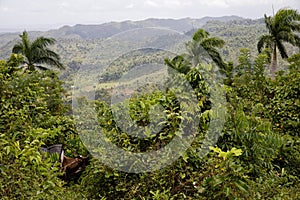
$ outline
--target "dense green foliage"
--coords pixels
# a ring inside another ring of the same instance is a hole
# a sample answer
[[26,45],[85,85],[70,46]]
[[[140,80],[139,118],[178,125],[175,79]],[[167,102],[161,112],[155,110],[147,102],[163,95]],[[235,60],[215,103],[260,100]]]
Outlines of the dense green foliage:
[[[210,37],[208,32],[198,29],[187,44],[187,54],[165,58],[165,64],[178,72],[171,83],[179,86],[163,92],[154,87],[145,86],[125,101],[130,108],[128,113],[134,123],[129,128],[140,134],[138,127],[147,127],[151,130],[157,128],[152,120],[162,125],[158,132],[145,131],[146,138],[140,138],[129,134],[117,124],[113,114],[113,109],[123,109],[117,104],[109,105],[110,91],[103,88],[98,91],[96,100],[78,99],[79,104],[90,104],[96,107],[96,119],[107,140],[124,150],[134,152],[149,152],[157,150],[165,146],[180,133],[181,123],[198,119],[197,128],[193,133],[194,140],[181,157],[166,167],[156,171],[136,174],[119,171],[101,163],[95,156],[78,181],[66,182],[61,179],[62,174],[59,170],[59,164],[55,156],[46,156],[39,151],[40,147],[59,143],[63,144],[67,155],[71,156],[88,154],[79,137],[91,140],[94,144],[95,140],[80,129],[94,119],[89,111],[84,109],[73,110],[74,116],[70,116],[70,96],[62,87],[64,82],[60,81],[57,73],[50,70],[24,70],[20,67],[27,58],[20,54],[11,54],[7,61],[0,61],[0,115],[0,199],[231,199],[300,199],[300,103],[299,99],[300,87],[299,54],[290,55],[288,66],[280,66],[288,70],[276,73],[273,80],[268,74],[270,49],[266,48],[257,55],[253,56],[253,50],[244,46],[238,53],[237,62],[225,62],[222,57],[224,49],[219,49],[224,46],[224,41],[218,37]],[[207,155],[198,157],[211,124],[218,113],[212,110],[216,102],[213,92],[217,90],[226,91],[227,118],[220,136]],[[183,77],[191,86],[195,93],[199,113],[191,109],[191,105],[180,104],[180,99],[190,98],[184,91],[179,98],[176,94],[180,88],[181,81],[176,81],[178,77]],[[203,63],[194,47],[201,44],[214,62],[209,65]],[[222,87],[218,88],[206,81],[216,78],[215,65],[221,65],[222,79]],[[119,70],[118,65],[122,65],[123,59],[115,61],[106,75],[107,81],[113,81],[114,69]],[[128,71],[133,63],[141,63],[149,57],[137,57],[124,66]],[[78,113],[86,116],[79,125],[75,126],[75,120]],[[70,64],[75,72],[78,68],[78,64],[75,58]],[[164,115],[158,115],[152,107],[156,106],[163,111]],[[94,152],[103,150],[101,146],[88,149]],[[161,54],[157,54],[159,61],[163,60]],[[126,112],[119,110],[121,114]]]
[[[60,199],[64,193],[69,193],[63,186],[65,183],[58,178],[60,175],[58,162],[53,158],[44,158],[39,151],[39,147],[55,143],[63,143],[67,149],[73,153],[80,153],[80,142],[74,128],[74,124],[68,116],[64,116],[67,108],[63,103],[61,96],[64,91],[56,74],[50,71],[40,72],[24,72],[18,67],[23,60],[22,55],[12,54],[8,62],[1,61],[0,65],[1,89],[0,95],[1,101],[0,114],[1,112],[0,127],[0,147],[1,151],[0,158],[0,191],[1,199]],[[76,195],[74,192],[70,197]]]

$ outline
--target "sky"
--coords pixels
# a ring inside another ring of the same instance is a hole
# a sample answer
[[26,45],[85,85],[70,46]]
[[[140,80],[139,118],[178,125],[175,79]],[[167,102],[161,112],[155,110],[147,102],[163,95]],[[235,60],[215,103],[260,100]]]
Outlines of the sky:
[[52,28],[58,28],[64,25],[87,24],[98,24],[112,21],[141,20],[149,18],[172,18],[176,19],[188,17],[193,18],[199,18],[207,16],[215,17],[220,16],[237,15],[242,17],[255,19],[263,17],[265,14],[272,15],[273,11],[272,6],[275,12],[280,8],[287,7],[300,10],[300,0],[0,0],[0,31],[10,30],[18,31],[25,30],[46,30]]

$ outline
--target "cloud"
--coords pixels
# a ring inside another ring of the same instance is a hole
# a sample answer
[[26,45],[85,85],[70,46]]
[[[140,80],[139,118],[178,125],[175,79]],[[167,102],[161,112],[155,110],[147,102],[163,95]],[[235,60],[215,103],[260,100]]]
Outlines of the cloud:
[[2,12],[6,12],[10,9],[7,7],[0,7],[0,9]]
[[126,6],[124,7],[128,9],[134,8],[134,4],[130,4]]
[[229,4],[231,4],[226,0],[212,0],[210,1],[203,1],[203,4],[207,6],[221,7],[225,7],[226,8],[230,6]]
[[152,7],[156,7],[162,9],[172,9],[176,8],[178,9],[182,9],[187,6],[192,6],[194,4],[193,1],[194,0],[185,0],[187,1],[179,0],[146,0],[145,3],[145,5]]
[[152,0],[146,0],[145,4],[152,7],[159,7],[159,4]]

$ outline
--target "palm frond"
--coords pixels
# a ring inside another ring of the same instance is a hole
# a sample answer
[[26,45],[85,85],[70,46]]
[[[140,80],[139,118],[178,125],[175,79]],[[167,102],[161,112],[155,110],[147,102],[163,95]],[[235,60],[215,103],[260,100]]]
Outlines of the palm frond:
[[209,37],[209,33],[206,31],[202,29],[198,29],[194,34],[192,38],[194,41],[198,41],[199,42],[205,38],[208,38]]
[[31,46],[33,47],[31,48],[42,48],[42,49],[47,47],[47,46],[55,44],[55,40],[56,41],[54,38],[50,38],[40,37],[38,38],[33,41]]
[[277,47],[282,58],[284,59],[288,58],[287,52],[285,47],[284,46],[281,42],[277,41],[276,45],[277,43]]
[[293,31],[300,32],[300,21],[295,21],[291,22],[290,26]]
[[46,56],[51,57],[57,60],[60,60],[60,56],[56,53],[53,51],[49,49],[45,49],[44,54]]
[[202,46],[206,47],[204,46],[215,47],[220,48],[224,47],[225,43],[225,41],[221,39],[214,37],[210,37],[212,38],[208,38],[204,40],[203,39]]
[[207,52],[212,60],[221,70],[225,70],[226,66],[226,64],[222,59],[221,55],[220,54],[217,50],[212,48],[213,49],[209,49]]
[[36,65],[35,67],[43,71],[45,71],[49,70],[49,69],[40,65]]
[[23,44],[20,42],[19,42],[13,46],[12,53],[17,53],[15,54],[22,53],[23,53]]
[[295,47],[296,45],[299,49],[300,47],[300,36],[299,36],[295,34],[294,36],[295,40]]
[[297,10],[295,9],[290,9],[284,8],[279,10],[278,10],[275,16],[274,17],[274,21],[278,22],[279,23],[289,24],[293,21],[298,20],[300,20],[300,16]]
[[191,67],[191,63],[186,60],[183,56],[179,55],[175,57],[172,60],[173,65],[177,71],[181,73],[186,74],[190,71]]
[[258,52],[261,53],[264,48],[268,48],[272,49],[273,37],[270,35],[262,35],[259,40],[257,46]]
[[23,52],[26,56],[27,55],[31,45],[28,37],[28,33],[25,31],[21,34],[23,35],[20,35],[22,41],[23,47]]
[[273,20],[271,16],[267,16],[265,13],[264,18],[264,19],[266,26],[266,27],[269,32],[270,33],[271,33],[273,29],[273,25],[271,24],[273,24]]
[[298,37],[298,36],[290,32],[281,31],[278,35],[278,37],[277,37],[279,41],[283,41],[291,44],[294,46],[296,46],[296,37]]
[[41,57],[39,58],[39,62],[37,63],[41,64],[45,64],[53,66],[58,68],[59,69],[65,69],[64,65],[57,60],[57,59],[46,56],[45,57]]

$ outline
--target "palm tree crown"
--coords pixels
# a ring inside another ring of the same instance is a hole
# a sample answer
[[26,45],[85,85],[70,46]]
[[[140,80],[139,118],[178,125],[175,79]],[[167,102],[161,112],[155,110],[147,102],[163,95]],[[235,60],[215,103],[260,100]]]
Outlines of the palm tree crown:
[[273,78],[277,67],[277,48],[283,60],[289,57],[283,42],[289,43],[294,46],[300,47],[300,38],[296,32],[300,32],[300,26],[299,19],[300,21],[300,16],[297,10],[293,9],[280,9],[273,17],[264,15],[266,27],[269,33],[261,36],[257,45],[259,53],[261,53],[264,48],[269,48],[272,52],[272,57],[271,66],[272,76]]
[[225,45],[225,41],[219,38],[215,37],[210,37],[210,34],[206,31],[202,29],[198,29],[194,34],[192,38],[192,41],[189,41],[186,46],[189,53],[189,56],[192,61],[194,65],[196,65],[208,59],[213,61],[221,70],[224,70],[227,64],[223,61],[217,48],[221,48]]
[[13,49],[12,50],[13,53],[18,53],[23,55],[25,59],[24,58],[23,64],[30,70],[34,70],[37,68],[42,70],[46,70],[47,68],[43,66],[42,65],[42,64],[46,64],[55,67],[59,69],[64,69],[63,65],[60,61],[60,56],[56,53],[48,48],[47,47],[48,45],[52,45],[55,43],[55,39],[51,38],[39,37],[32,41],[29,40],[28,35],[26,31],[25,31],[20,35],[21,41],[14,45]]

